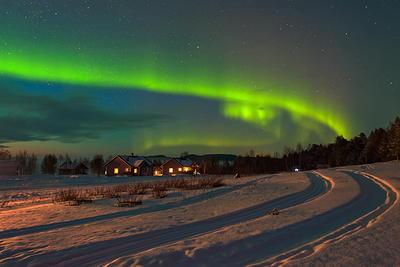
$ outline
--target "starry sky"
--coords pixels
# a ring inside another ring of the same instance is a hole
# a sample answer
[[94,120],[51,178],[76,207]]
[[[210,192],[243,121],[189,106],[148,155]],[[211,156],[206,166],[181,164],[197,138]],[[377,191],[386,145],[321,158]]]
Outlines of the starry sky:
[[400,1],[313,1],[260,1],[219,1],[193,0],[172,1],[91,0],[36,1],[2,0],[0,4],[0,146],[13,151],[26,150],[38,153],[68,153],[72,155],[87,156],[95,153],[112,154],[118,153],[161,154],[179,155],[183,151],[194,153],[245,153],[251,149],[260,153],[280,152],[285,145],[331,142],[337,134],[348,137],[386,125],[400,113],[400,15]]

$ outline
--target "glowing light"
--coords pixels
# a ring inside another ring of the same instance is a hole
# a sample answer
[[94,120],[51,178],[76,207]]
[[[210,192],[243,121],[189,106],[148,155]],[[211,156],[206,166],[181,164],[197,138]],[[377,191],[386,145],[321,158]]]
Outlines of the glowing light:
[[119,169],[118,168],[114,168],[114,174],[118,174],[119,173]]
[[[0,74],[25,79],[40,81],[49,81],[69,84],[102,87],[122,87],[137,90],[144,90],[153,92],[192,96],[218,100],[222,102],[222,113],[228,117],[242,120],[264,128],[281,111],[286,111],[292,115],[299,117],[307,118],[331,128],[335,133],[348,137],[352,134],[342,114],[326,103],[313,101],[303,93],[303,98],[288,93],[292,88],[282,84],[263,81],[256,81],[261,89],[250,89],[246,79],[236,78],[235,73],[211,74],[199,66],[191,64],[185,68],[179,67],[167,57],[156,60],[144,52],[126,56],[119,55],[83,54],[78,54],[68,47],[45,45],[38,47],[31,47],[28,42],[16,42],[15,47],[22,48],[10,50],[12,39],[7,46],[0,46]],[[300,85],[296,85],[300,91],[304,93]],[[166,68],[169,62],[170,67]]]

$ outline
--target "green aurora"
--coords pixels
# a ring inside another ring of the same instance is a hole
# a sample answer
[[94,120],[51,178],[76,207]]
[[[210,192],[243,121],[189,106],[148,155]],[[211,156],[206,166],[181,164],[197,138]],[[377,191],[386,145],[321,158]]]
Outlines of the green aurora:
[[[317,130],[319,124],[325,125],[338,135],[349,137],[353,133],[344,117],[335,106],[320,99],[316,102],[306,95],[304,90],[297,88],[296,92],[302,92],[301,96],[288,93],[292,87],[287,86],[283,87],[277,82],[256,81],[258,90],[254,90],[254,80],[252,85],[246,83],[249,79],[238,80],[234,77],[243,77],[243,74],[220,72],[216,71],[214,67],[207,68],[207,61],[197,65],[178,66],[178,62],[174,61],[172,56],[166,57],[159,55],[155,58],[150,51],[127,56],[119,55],[109,55],[92,53],[82,54],[65,47],[45,46],[40,49],[27,46],[14,46],[8,43],[8,47],[13,48],[0,47],[0,73],[7,76],[36,81],[48,81],[66,84],[110,88],[121,87],[134,90],[144,90],[152,92],[179,95],[184,95],[217,100],[222,102],[222,113],[228,117],[242,120],[263,128],[268,127],[268,122],[276,117],[280,110],[286,111],[299,122],[305,119],[312,120],[318,124],[309,124]],[[140,49],[131,49],[135,51]]]
[[399,42],[398,3],[385,4],[369,1],[368,6],[362,1],[339,1],[334,5],[321,1],[302,2],[292,1],[118,1],[104,0],[24,1],[0,0],[0,146],[15,152],[26,150],[39,153],[68,153],[78,155],[129,153],[156,154],[161,153],[178,155],[183,151],[194,153],[246,153],[251,149],[261,153],[281,152],[284,147],[332,142],[337,134],[349,138],[361,132],[367,133],[377,127],[383,127],[398,114],[399,85]]

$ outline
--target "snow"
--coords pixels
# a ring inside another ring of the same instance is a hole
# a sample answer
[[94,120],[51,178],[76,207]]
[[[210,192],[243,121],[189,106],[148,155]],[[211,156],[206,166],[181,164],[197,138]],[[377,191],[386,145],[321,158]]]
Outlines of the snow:
[[[380,220],[359,232],[326,247],[318,253],[307,258],[290,263],[289,266],[303,266],[307,265],[318,266],[326,266],[328,262],[330,266],[400,266],[400,207],[398,201],[392,209],[387,212]],[[356,166],[351,166],[347,168],[369,173],[382,178],[399,190],[400,188],[400,162],[394,160],[393,162],[379,163],[370,165]]]
[[85,175],[78,176],[74,175],[73,176],[53,175],[34,175],[32,176],[23,176],[3,177],[0,180],[0,193],[9,191],[16,192],[23,190],[59,188],[82,186],[91,186],[104,185],[121,184],[129,182],[139,182],[156,181],[166,179],[171,179],[182,178],[182,176],[175,177],[159,176],[156,177],[152,176],[112,176],[114,177]]
[[[11,196],[22,194],[9,208],[0,208],[0,264],[35,265],[51,265],[55,263],[73,265],[107,264],[111,266],[141,265],[148,266],[161,265],[176,266],[268,264],[280,262],[289,265],[400,265],[400,226],[399,203],[394,200],[393,193],[386,193],[387,188],[348,170],[362,171],[383,179],[396,189],[400,188],[399,174],[400,165],[397,161],[370,165],[324,170],[319,171],[325,177],[331,179],[332,185],[329,191],[320,193],[301,204],[289,205],[276,216],[269,215],[264,211],[251,214],[255,207],[277,202],[281,197],[283,202],[289,204],[288,197],[297,192],[301,197],[310,185],[307,175],[301,172],[247,177],[239,179],[225,178],[226,186],[207,190],[169,190],[167,198],[157,200],[146,197],[142,206],[131,208],[119,208],[112,206],[115,200],[105,199],[79,206],[67,206],[50,203],[49,196],[56,188],[68,186],[87,186],[128,182],[130,178],[87,177],[77,178],[59,177],[52,181],[47,177],[36,177],[41,182],[33,183],[27,179],[5,181],[6,189],[2,193]],[[314,229],[305,230],[312,222],[319,228],[318,235],[313,236]],[[296,251],[296,247],[303,247],[304,256]],[[335,230],[337,226],[344,224],[341,232]],[[247,216],[234,217],[235,212]],[[271,242],[275,236],[280,236],[279,240]],[[328,219],[330,223],[321,223]],[[219,227],[217,222],[223,222]]]

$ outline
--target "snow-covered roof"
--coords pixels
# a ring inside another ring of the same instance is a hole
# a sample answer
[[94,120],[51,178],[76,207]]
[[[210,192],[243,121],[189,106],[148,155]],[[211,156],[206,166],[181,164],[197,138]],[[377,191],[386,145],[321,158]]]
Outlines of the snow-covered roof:
[[58,167],[61,169],[75,169],[79,167],[87,168],[88,167],[84,164],[80,162],[75,162],[67,161],[63,163]]
[[133,164],[133,167],[138,167],[145,161],[143,160],[135,160]]
[[170,160],[172,158],[165,156],[162,155],[158,156],[150,156],[145,158],[147,159],[153,163],[154,164],[160,164],[160,165]]
[[171,159],[165,162],[163,162],[165,163],[161,165],[163,165],[167,164],[169,161],[174,160],[175,160],[184,167],[192,167],[193,165],[193,161],[192,161],[188,159],[187,159],[171,158]]
[[187,159],[177,159],[180,164],[182,164],[182,166],[186,167],[190,167],[194,164],[193,163],[191,160]]
[[110,164],[109,163],[112,161],[117,157],[119,157],[124,160],[127,164],[133,167],[138,167],[144,162],[146,162],[150,167],[152,164],[153,163],[144,157],[142,156],[123,155],[118,155],[104,165]]

